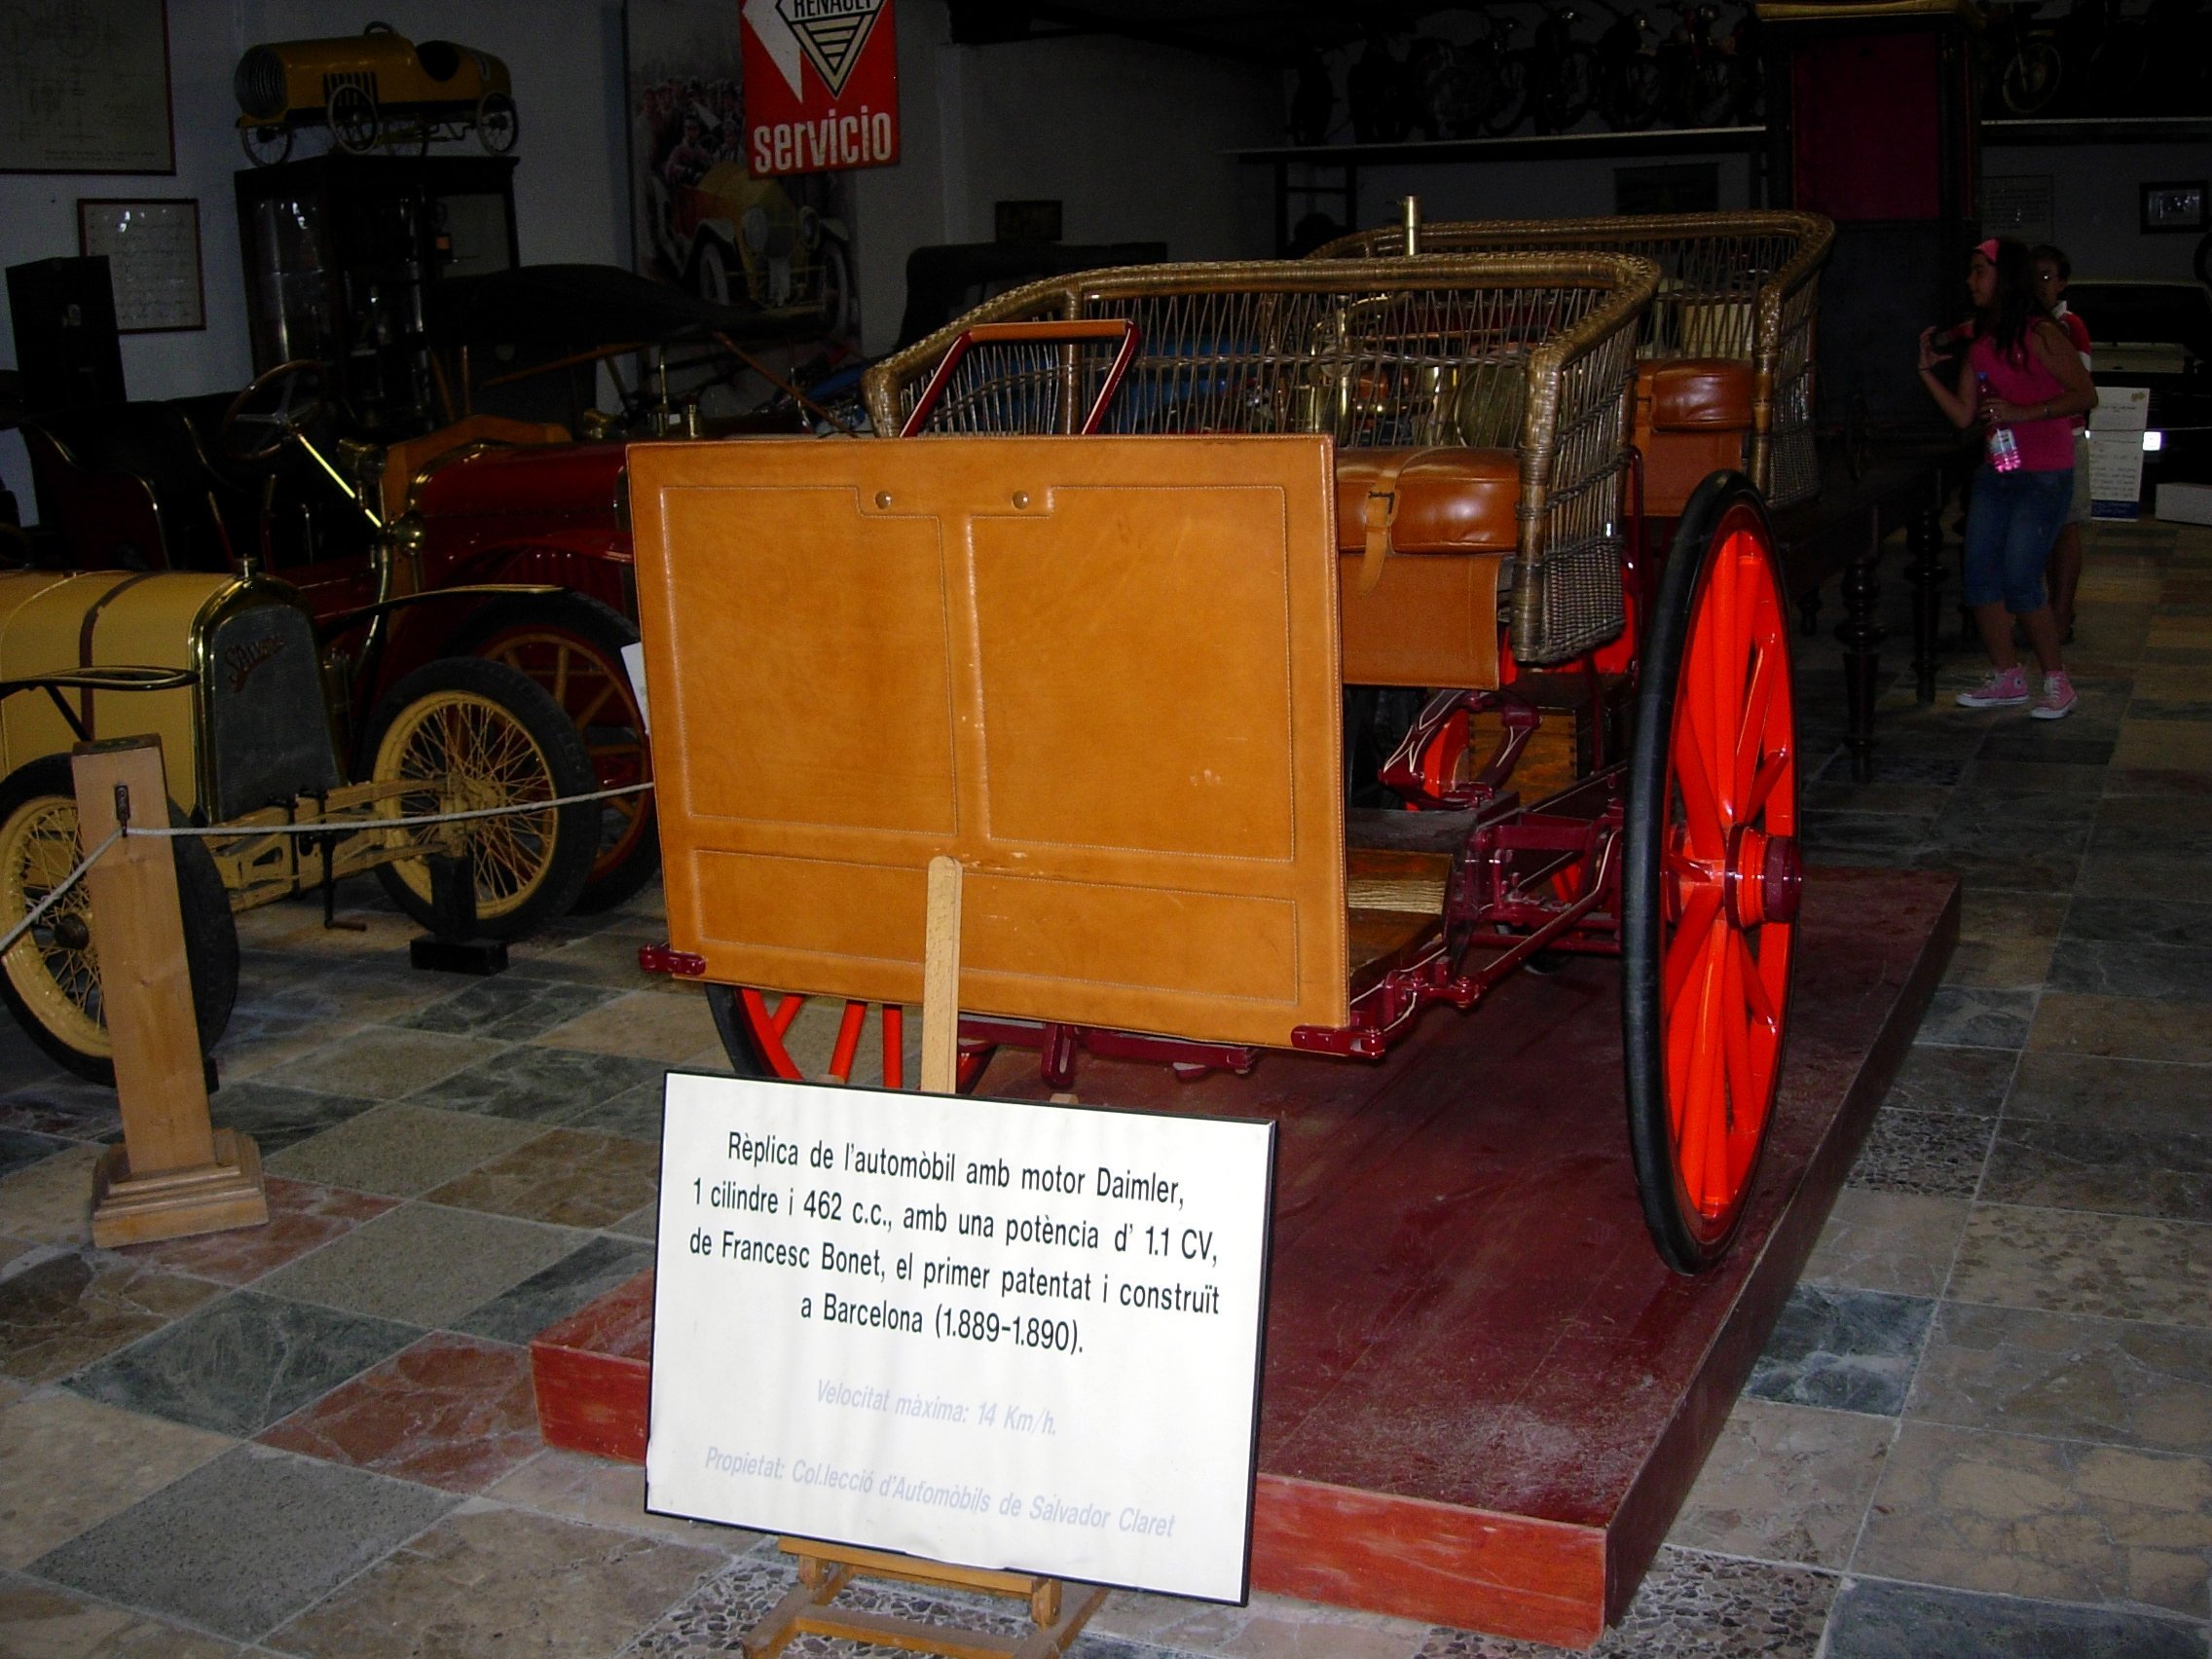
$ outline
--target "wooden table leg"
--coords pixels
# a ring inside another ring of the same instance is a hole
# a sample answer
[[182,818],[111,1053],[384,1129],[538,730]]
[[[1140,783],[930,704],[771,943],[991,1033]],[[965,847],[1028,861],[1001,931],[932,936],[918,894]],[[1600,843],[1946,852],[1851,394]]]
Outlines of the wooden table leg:
[[1918,701],[1925,706],[1935,701],[1936,674],[1942,650],[1941,632],[1942,597],[1946,574],[1943,564],[1939,499],[1912,515],[1907,528],[1908,560],[1907,577],[1914,587],[1914,666]]
[[1878,687],[1879,661],[1878,646],[1887,634],[1878,620],[1880,531],[1878,515],[1869,511],[1862,547],[1846,568],[1840,583],[1847,615],[1834,634],[1844,647],[1844,674],[1848,719],[1847,741],[1851,753],[1854,781],[1864,784],[1872,780],[1874,709]]
[[[257,1150],[249,1136],[211,1127],[178,898],[173,848],[166,838],[126,836],[91,866],[85,877],[100,962],[102,1000],[111,1042],[125,1143],[104,1153],[93,1172],[92,1241],[102,1249],[266,1223],[268,1212]],[[168,803],[159,739],[149,736],[78,746],[73,761],[81,845],[97,847],[126,817],[130,824],[166,827]]]

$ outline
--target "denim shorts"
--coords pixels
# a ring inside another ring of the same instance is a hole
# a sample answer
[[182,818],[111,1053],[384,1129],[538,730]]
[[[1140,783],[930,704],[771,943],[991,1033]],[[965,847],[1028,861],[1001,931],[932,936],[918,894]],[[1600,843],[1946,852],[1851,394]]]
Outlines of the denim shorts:
[[1964,599],[1971,608],[2001,602],[2014,614],[2028,613],[2045,606],[2044,573],[2057,534],[2066,517],[2074,487],[2074,470],[1999,472],[1984,463],[1973,476],[1965,533]]

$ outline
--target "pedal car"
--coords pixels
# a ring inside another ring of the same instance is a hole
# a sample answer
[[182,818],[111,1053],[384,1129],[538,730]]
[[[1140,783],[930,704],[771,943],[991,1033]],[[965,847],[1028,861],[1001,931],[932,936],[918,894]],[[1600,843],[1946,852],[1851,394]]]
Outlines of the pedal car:
[[233,75],[241,143],[254,165],[273,165],[287,158],[296,129],[324,125],[340,149],[362,154],[380,144],[412,146],[420,153],[433,137],[458,137],[473,131],[483,150],[499,155],[512,149],[519,132],[510,76],[503,59],[445,39],[412,43],[385,24],[372,22],[357,36],[259,44],[243,54]]
[[[512,665],[470,657],[441,657],[392,676],[383,645],[410,604],[401,563],[386,556],[367,621],[370,644],[354,677],[324,673],[312,615],[288,585],[257,573],[0,571],[0,936],[9,932],[64,879],[81,857],[69,752],[81,740],[159,734],[176,821],[221,828],[223,836],[173,841],[200,1038],[210,1048],[225,1029],[237,991],[238,946],[231,913],[319,887],[326,896],[339,878],[372,869],[400,907],[426,927],[441,919],[430,859],[444,857],[471,887],[479,934],[516,938],[571,907],[591,866],[599,812],[589,803],[416,829],[381,827],[389,819],[540,801],[591,792],[596,782],[580,735],[549,696]],[[64,1067],[104,1082],[113,1078],[101,995],[97,923],[80,883],[0,958],[0,996],[29,1035]],[[276,832],[302,823],[318,827],[313,835]]]
[[[1762,499],[1742,473],[1717,471],[1691,496],[1664,560],[1641,546],[1629,497],[1628,411],[1640,331],[1661,273],[1636,256],[1550,253],[1148,267],[1062,277],[1011,292],[870,372],[874,442],[640,445],[630,468],[671,939],[645,964],[704,981],[734,1065],[755,1075],[799,1076],[789,1039],[808,998],[838,1005],[830,1075],[850,1078],[875,1004],[886,1082],[903,1077],[903,1006],[920,996],[927,862],[947,853],[965,865],[961,1033],[968,1085],[1001,1045],[1038,1050],[1045,1078],[1065,1088],[1082,1051],[1244,1073],[1270,1049],[1378,1060],[1432,1003],[1467,1010],[1541,951],[1620,956],[1629,1124],[1645,1218],[1661,1256],[1684,1272],[1716,1260],[1741,1222],[1776,1097],[1799,893],[1796,745],[1785,617]],[[1382,774],[1410,810],[1346,811],[1340,699],[1345,684],[1437,688]],[[1532,801],[1512,787],[1531,736],[1550,719],[1581,723],[1592,752],[1583,775]],[[1623,746],[1605,716],[1624,703],[1634,716]]]

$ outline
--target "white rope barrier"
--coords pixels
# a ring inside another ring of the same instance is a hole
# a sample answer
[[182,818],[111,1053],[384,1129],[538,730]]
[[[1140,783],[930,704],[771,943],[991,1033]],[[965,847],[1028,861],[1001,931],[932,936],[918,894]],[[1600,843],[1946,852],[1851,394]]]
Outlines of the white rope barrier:
[[[129,835],[166,838],[247,838],[270,834],[321,834],[412,828],[498,817],[540,813],[571,805],[629,795],[653,790],[654,785],[650,782],[536,801],[414,817],[339,818],[281,825],[128,828]],[[434,780],[423,780],[427,788]]]
[[650,782],[536,801],[429,815],[393,818],[348,818],[258,827],[154,827],[119,826],[0,940],[1,958],[79,881],[99,858],[124,835],[156,838],[240,838],[271,834],[318,835],[415,828],[491,818],[541,813],[569,806],[634,794],[653,790]]
[[4,957],[15,945],[84,875],[89,869],[125,832],[120,825],[59,883],[0,940],[0,957]]

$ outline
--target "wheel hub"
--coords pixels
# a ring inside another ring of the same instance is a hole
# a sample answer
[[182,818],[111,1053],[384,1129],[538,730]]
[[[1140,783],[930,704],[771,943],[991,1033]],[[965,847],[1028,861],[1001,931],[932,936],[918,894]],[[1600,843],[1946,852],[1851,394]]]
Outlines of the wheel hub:
[[1800,843],[1794,835],[1772,835],[1749,826],[1739,826],[1730,832],[1724,878],[1729,918],[1737,928],[1750,928],[1766,922],[1787,923],[1795,920],[1801,898],[1803,872]]
[[89,926],[81,915],[69,913],[56,918],[53,926],[53,935],[56,943],[69,950],[82,951],[92,943]]

